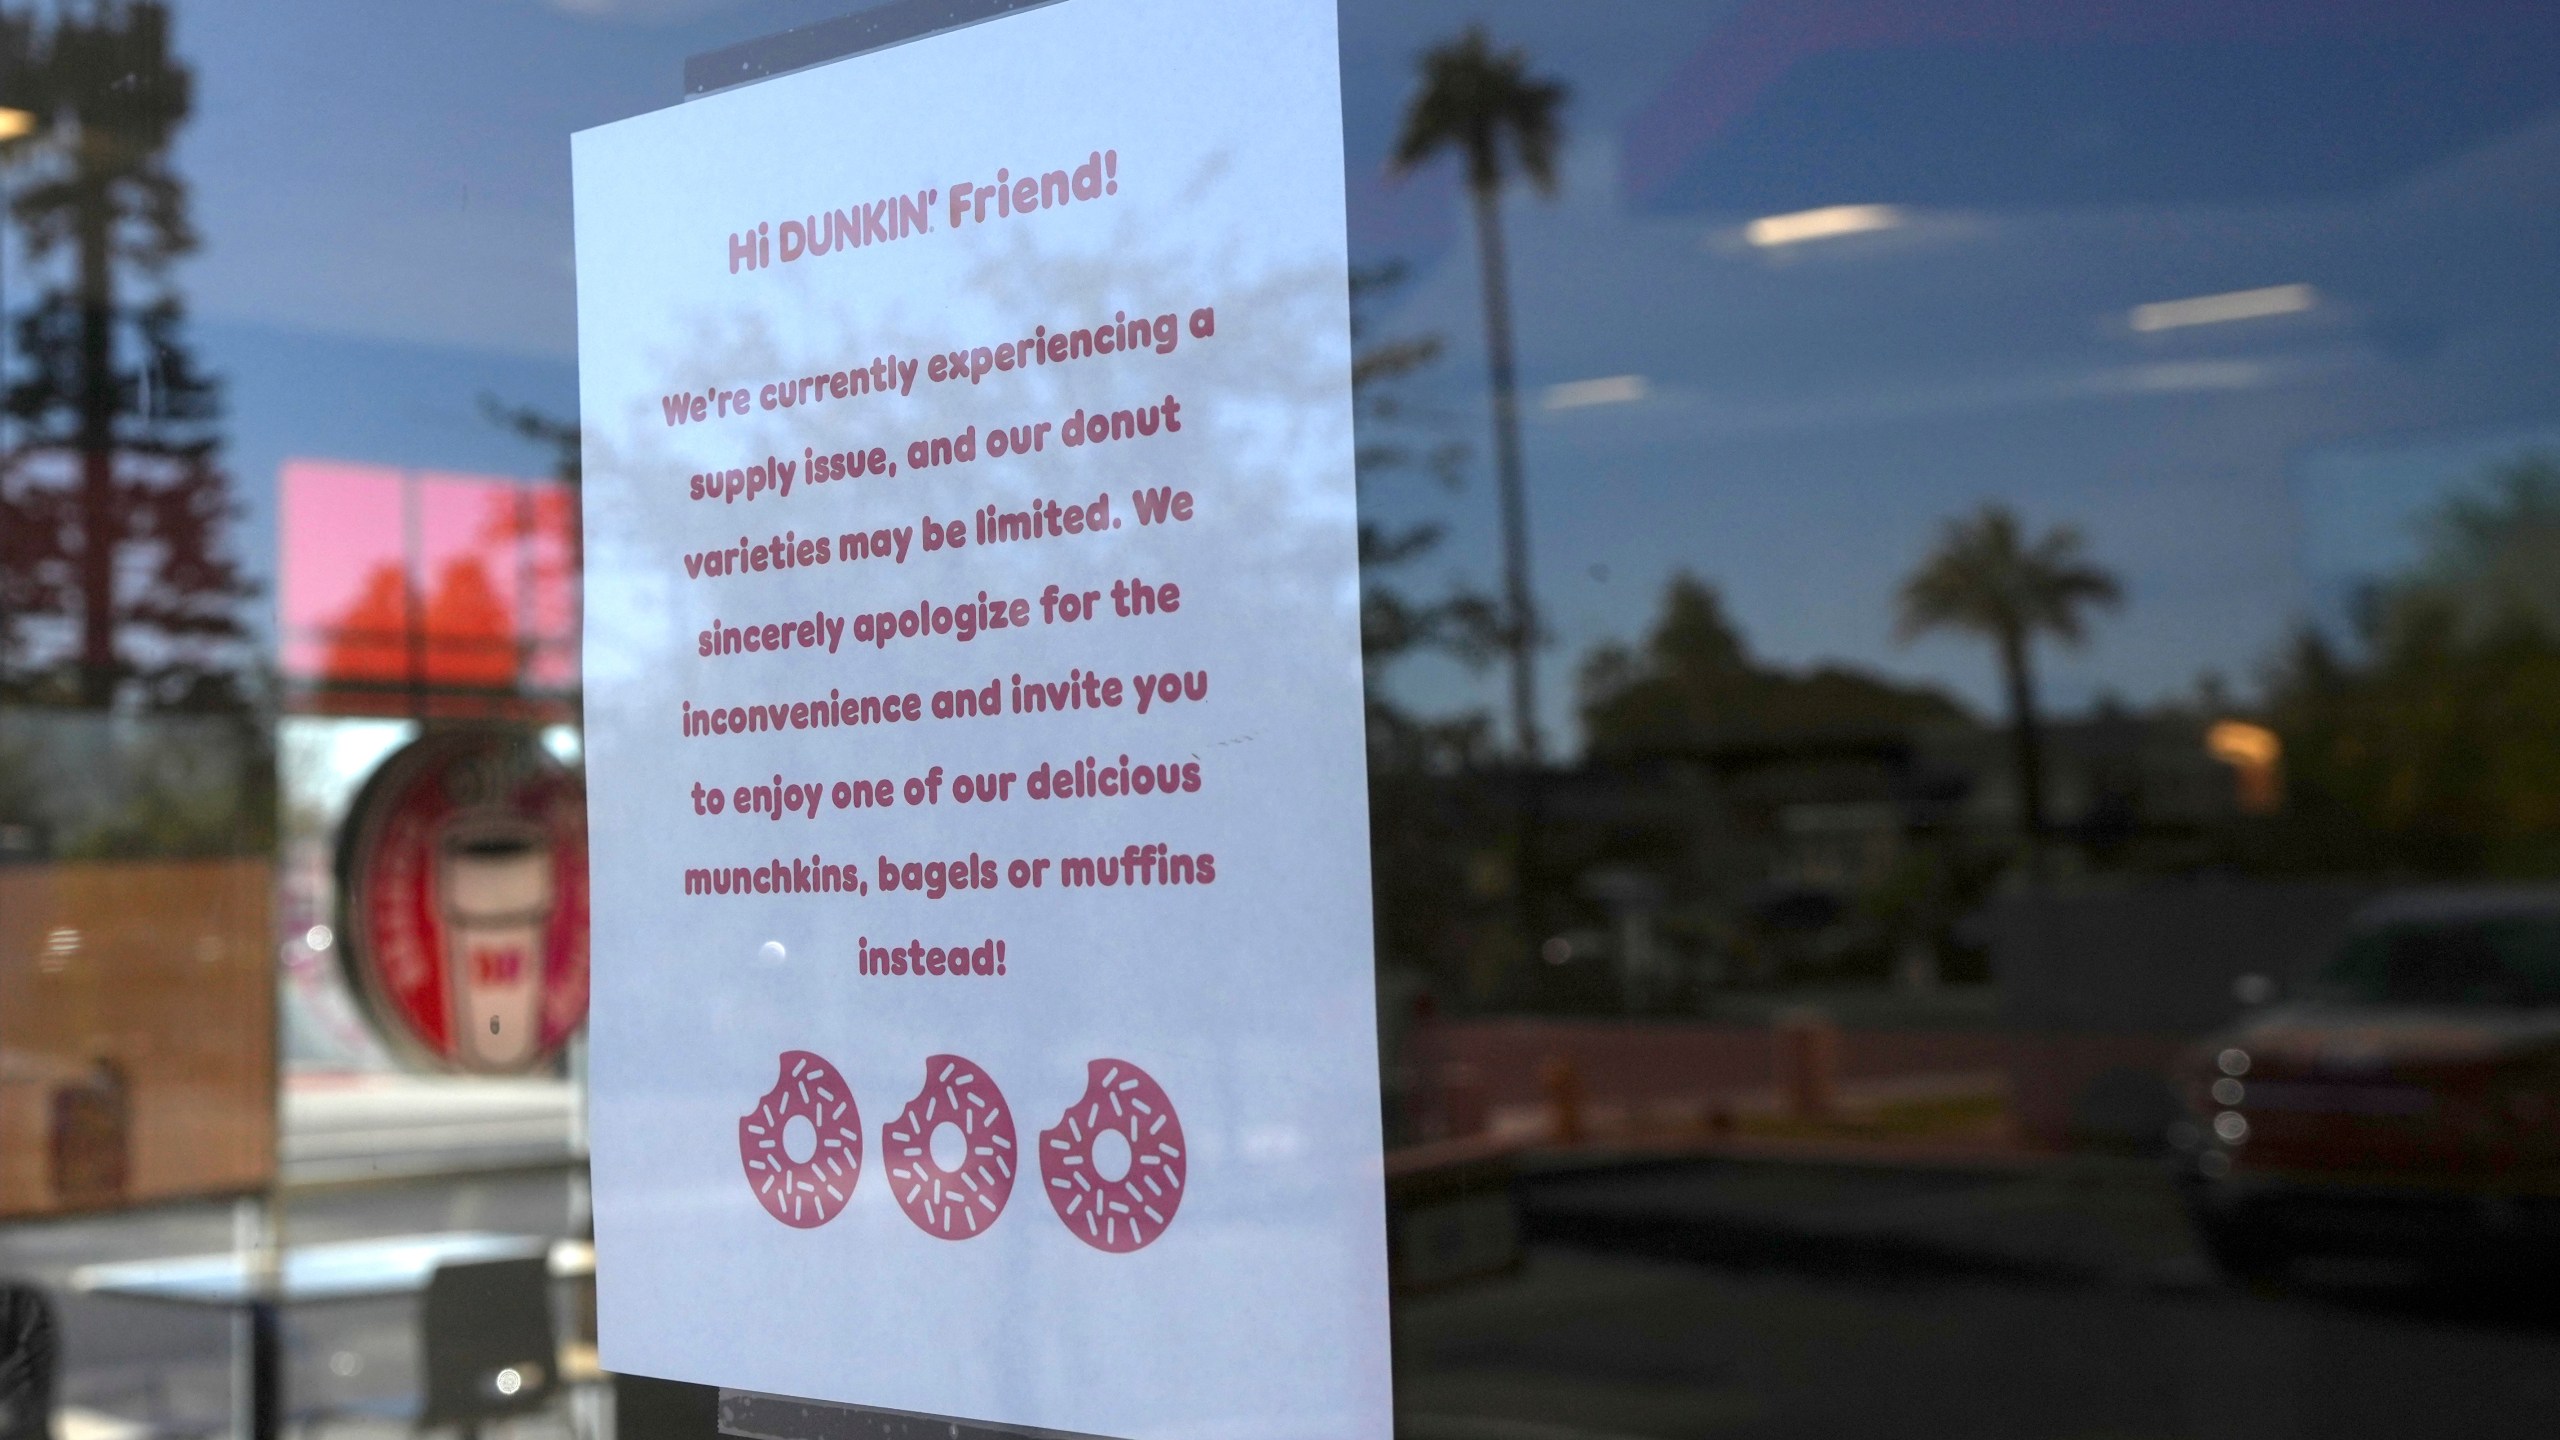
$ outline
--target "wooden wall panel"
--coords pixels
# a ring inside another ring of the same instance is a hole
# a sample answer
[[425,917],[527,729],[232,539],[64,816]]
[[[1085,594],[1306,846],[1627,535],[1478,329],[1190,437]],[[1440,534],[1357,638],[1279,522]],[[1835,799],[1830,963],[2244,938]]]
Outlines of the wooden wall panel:
[[234,859],[0,865],[0,1217],[51,1214],[183,1197],[253,1191],[267,1186],[275,1167],[277,1005],[270,860]]

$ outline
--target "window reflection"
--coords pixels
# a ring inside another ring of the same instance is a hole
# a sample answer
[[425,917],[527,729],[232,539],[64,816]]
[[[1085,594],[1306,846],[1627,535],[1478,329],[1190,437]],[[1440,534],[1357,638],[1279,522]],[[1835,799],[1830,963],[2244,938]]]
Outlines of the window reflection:
[[0,1213],[41,1213],[259,1185],[272,1162],[272,966],[267,914],[275,830],[269,680],[258,650],[258,585],[241,558],[239,497],[224,459],[222,390],[198,358],[175,268],[199,243],[173,148],[195,105],[191,71],[171,53],[168,15],[153,7],[0,19],[0,101],[24,113],[0,148],[0,191],[12,226],[0,483],[0,956],[0,1131],[11,1163],[0,1169]]
[[378,467],[289,460],[282,473],[282,670],[298,710],[399,715],[501,713],[517,698],[550,697],[550,713],[562,714],[576,677],[574,502],[557,483],[390,471]]
[[[2536,5],[1775,2],[1617,10],[1431,0],[1343,10],[1376,951],[1404,1402],[1416,1434],[2486,1432],[2547,1414],[2548,1324],[2493,1280],[2555,1253],[2552,889],[2560,880],[2560,287],[2560,19]],[[460,1081],[387,1043],[344,977],[343,824],[364,783],[419,737],[503,728],[518,762],[578,769],[582,549],[565,134],[673,100],[684,58],[846,6],[591,2],[346,13],[116,2],[0,14],[0,1219],[97,1214],[401,1164],[554,1164],[547,1177],[310,1202],[314,1230],[575,1227],[573,1055]],[[210,1335],[70,1371],[79,1404],[180,1429],[221,1424],[228,1342]],[[300,1337],[295,1383],[315,1397],[399,1388],[405,1329]],[[58,1243],[109,1257],[232,1244],[229,1212],[177,1207]],[[0,1271],[53,1265],[17,1227],[0,1231]],[[72,1311],[87,1346],[120,1318]]]

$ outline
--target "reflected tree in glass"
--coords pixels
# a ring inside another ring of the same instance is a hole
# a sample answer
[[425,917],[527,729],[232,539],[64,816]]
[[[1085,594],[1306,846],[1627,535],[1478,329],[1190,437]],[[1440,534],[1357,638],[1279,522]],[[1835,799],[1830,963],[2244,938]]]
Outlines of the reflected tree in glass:
[[219,388],[192,355],[170,266],[197,246],[184,183],[171,166],[172,143],[192,110],[192,74],[170,51],[169,14],[161,4],[104,1],[41,19],[15,17],[0,32],[0,70],[13,100],[39,117],[11,178],[10,206],[41,287],[32,306],[14,320],[22,367],[5,399],[17,429],[0,486],[0,528],[9,534],[8,684],[22,698],[97,708],[128,702],[155,709],[228,710],[243,706],[250,636],[243,608],[255,589],[226,545],[237,507],[218,457]]
[[1441,545],[1446,529],[1430,520],[1399,524],[1378,518],[1378,491],[1387,484],[1417,478],[1445,490],[1457,487],[1467,447],[1444,434],[1443,417],[1415,397],[1412,384],[1440,358],[1444,344],[1437,334],[1376,335],[1372,312],[1406,277],[1402,266],[1356,269],[1351,278],[1358,480],[1362,499],[1359,545],[1373,880],[1380,963],[1479,998],[1490,993],[1497,977],[1472,973],[1476,933],[1489,917],[1472,878],[1488,836],[1499,834],[1498,806],[1476,778],[1492,756],[1488,717],[1476,710],[1428,716],[1399,700],[1390,679],[1404,662],[1431,655],[1473,666],[1491,658],[1502,644],[1502,618],[1491,599],[1463,586],[1420,587],[1412,568]]
[[2288,804],[2275,859],[2286,868],[2463,876],[2483,873],[2540,878],[2560,875],[2560,457],[2527,454],[2447,500],[2426,518],[2422,557],[2401,572],[2376,577],[2365,593],[2352,635],[2339,640],[2307,625],[2272,666],[2268,717],[2284,740]]
[[1534,766],[1541,756],[1534,658],[1537,628],[1530,588],[1525,486],[1520,445],[1516,370],[1500,200],[1515,171],[1543,193],[1553,192],[1566,86],[1531,74],[1524,50],[1496,50],[1482,27],[1473,27],[1420,57],[1421,83],[1406,110],[1393,154],[1393,167],[1405,173],[1453,151],[1464,163],[1478,241],[1494,419],[1495,456],[1502,522],[1507,642],[1511,657],[1511,705],[1514,740],[1523,761]]
[[1992,642],[2000,663],[2007,701],[2021,803],[2021,825],[2031,856],[2046,834],[2045,794],[2033,662],[2033,643],[2040,634],[2074,645],[2085,639],[2088,612],[2120,603],[2122,590],[2115,576],[2086,559],[2084,539],[2074,526],[2058,526],[2031,538],[2016,513],[1994,503],[1967,517],[1946,523],[1936,546],[1900,588],[1898,634],[1905,642],[1939,628],[1966,632]]

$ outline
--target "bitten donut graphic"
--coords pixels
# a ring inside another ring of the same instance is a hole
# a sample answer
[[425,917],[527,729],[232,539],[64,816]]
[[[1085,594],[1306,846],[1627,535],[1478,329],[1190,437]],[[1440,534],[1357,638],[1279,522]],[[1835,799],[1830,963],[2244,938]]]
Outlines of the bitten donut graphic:
[[739,1123],[739,1147],[744,1172],[762,1205],[776,1219],[795,1228],[814,1228],[830,1221],[844,1208],[859,1179],[863,1156],[860,1118],[849,1083],[822,1056],[794,1049],[780,1054],[777,1083]]
[[1116,1253],[1132,1252],[1154,1242],[1170,1224],[1179,1208],[1188,1169],[1181,1125],[1167,1094],[1148,1073],[1123,1060],[1099,1059],[1088,1063],[1089,1088],[1067,1109],[1056,1126],[1039,1133],[1040,1167],[1049,1201],[1070,1230],[1095,1248]]
[[[1002,1093],[978,1065],[960,1056],[940,1053],[926,1060],[924,1087],[883,1131],[884,1156],[892,1192],[910,1220],[927,1232],[949,1241],[970,1238],[998,1219],[1010,1197],[1018,1157],[1014,1125]],[[950,1152],[952,1162],[946,1166],[936,1148]]]

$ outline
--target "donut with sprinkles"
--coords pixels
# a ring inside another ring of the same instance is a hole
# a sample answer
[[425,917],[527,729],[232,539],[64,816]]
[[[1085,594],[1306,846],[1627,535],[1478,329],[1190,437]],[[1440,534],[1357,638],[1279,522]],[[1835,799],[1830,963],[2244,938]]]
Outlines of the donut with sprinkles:
[[[1051,1128],[1040,1132],[1038,1149],[1044,1190],[1057,1214],[1073,1234],[1099,1250],[1128,1254],[1155,1242],[1176,1217],[1187,1181],[1187,1149],[1178,1115],[1162,1087],[1142,1069],[1124,1060],[1099,1058],[1088,1064],[1088,1087]],[[1127,1141],[1126,1168],[1110,1175],[1097,1162],[1097,1144],[1106,1134]]]
[[[811,1052],[793,1049],[779,1055],[777,1083],[739,1123],[739,1148],[746,1179],[767,1212],[786,1225],[807,1230],[825,1224],[843,1210],[859,1180],[863,1158],[862,1125],[850,1085],[831,1063]],[[809,1121],[815,1142],[806,1158],[793,1159],[786,1128],[795,1117]]]
[[[1009,1199],[1018,1162],[1015,1127],[1002,1093],[982,1067],[958,1055],[938,1054],[927,1058],[924,1086],[895,1119],[883,1127],[882,1144],[891,1192],[908,1217],[928,1234],[954,1241],[972,1238],[997,1220]],[[933,1136],[945,1124],[953,1126],[962,1146],[957,1164],[946,1169],[933,1154]]]

